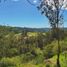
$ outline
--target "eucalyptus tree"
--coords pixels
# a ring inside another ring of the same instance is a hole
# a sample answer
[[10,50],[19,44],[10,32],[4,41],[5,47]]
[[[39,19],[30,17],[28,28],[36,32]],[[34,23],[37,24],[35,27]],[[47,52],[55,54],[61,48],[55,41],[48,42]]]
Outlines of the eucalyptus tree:
[[47,17],[48,19],[53,32],[52,32],[54,36],[54,38],[56,38],[58,42],[58,46],[57,57],[57,67],[61,67],[60,64],[59,57],[60,59],[60,45],[59,40],[60,42],[60,35],[59,37],[60,33],[60,30],[59,32],[60,27],[63,23],[63,18],[64,20],[63,14],[65,10],[67,7],[67,0],[27,0],[29,4],[30,2],[31,5],[35,5],[33,6],[38,5],[36,6],[41,13],[43,15]]

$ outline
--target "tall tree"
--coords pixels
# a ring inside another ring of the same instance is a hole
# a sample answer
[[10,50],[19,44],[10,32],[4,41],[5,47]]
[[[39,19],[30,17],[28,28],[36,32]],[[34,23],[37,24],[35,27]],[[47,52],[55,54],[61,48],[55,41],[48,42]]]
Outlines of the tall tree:
[[[60,59],[60,42],[59,44],[60,39],[59,35],[60,31],[59,32],[59,27],[63,22],[62,23],[63,17],[63,13],[65,10],[67,6],[67,0],[36,0],[35,2],[38,1],[38,3],[39,3],[37,7],[38,9],[39,11],[40,9],[41,14],[45,15],[47,17],[49,21],[50,25],[52,28],[53,37],[57,39],[58,43],[58,47],[57,60],[57,67],[61,67],[60,64],[59,57]],[[36,5],[31,3],[34,2],[34,1],[32,0],[27,0],[31,5]],[[37,4],[37,3],[36,2],[36,4]],[[32,1],[32,2],[31,2],[31,1]]]
[[[63,19],[62,16],[63,18],[61,11],[63,11],[63,7],[64,7],[65,0],[42,0],[39,6],[38,7],[38,8],[41,12],[43,14],[47,17],[49,21],[52,28],[52,30],[54,34],[53,33],[55,39],[56,38],[58,41],[58,47],[57,60],[57,67],[61,67],[60,64],[60,59],[59,61],[60,57],[60,45],[59,41],[60,37],[59,39],[59,32],[60,34],[59,29],[59,25],[62,19]],[[66,0],[66,2],[67,2],[67,1]],[[65,5],[65,7],[66,7],[66,6]]]
[[61,19],[62,20],[63,20],[63,16],[64,8],[66,8],[67,6],[67,0],[41,0],[40,2],[40,6],[39,4],[38,8],[41,12],[41,14],[45,15],[47,17],[52,28],[53,33],[52,31],[53,34],[54,32],[53,36],[54,34],[54,38],[56,38],[58,42],[58,46],[57,59],[57,67],[61,67],[60,64],[60,59],[59,61],[60,57],[60,42],[59,44],[60,39],[59,34],[60,34],[59,27],[60,23],[62,23]]

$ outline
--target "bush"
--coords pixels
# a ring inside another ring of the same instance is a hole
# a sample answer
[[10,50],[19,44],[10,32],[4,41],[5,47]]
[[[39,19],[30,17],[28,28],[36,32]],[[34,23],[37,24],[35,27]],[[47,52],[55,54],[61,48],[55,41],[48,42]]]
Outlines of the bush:
[[0,67],[16,67],[16,64],[14,62],[10,62],[12,61],[8,58],[3,58],[0,62]]
[[54,54],[52,50],[53,46],[49,45],[48,45],[44,48],[44,52],[43,50],[44,54],[44,56],[46,59],[51,58]]
[[34,54],[33,56],[30,52],[26,54],[25,54],[23,58],[23,61],[21,62],[26,63],[30,61],[34,58]]
[[50,67],[50,64],[46,64],[46,67]]
[[35,49],[34,51],[36,55],[34,59],[34,63],[33,61],[34,64],[39,64],[43,62],[44,60],[44,55],[41,49],[39,48]]

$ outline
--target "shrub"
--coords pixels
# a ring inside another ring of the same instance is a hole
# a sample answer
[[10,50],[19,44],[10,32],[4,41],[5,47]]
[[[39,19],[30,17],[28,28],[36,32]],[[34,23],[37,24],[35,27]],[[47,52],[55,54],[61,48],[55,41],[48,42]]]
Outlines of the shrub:
[[0,67],[16,67],[16,64],[14,62],[10,62],[12,61],[8,58],[3,58],[0,62]]
[[29,52],[25,54],[23,58],[23,61],[21,62],[26,63],[30,61],[34,58],[34,55],[33,55]]

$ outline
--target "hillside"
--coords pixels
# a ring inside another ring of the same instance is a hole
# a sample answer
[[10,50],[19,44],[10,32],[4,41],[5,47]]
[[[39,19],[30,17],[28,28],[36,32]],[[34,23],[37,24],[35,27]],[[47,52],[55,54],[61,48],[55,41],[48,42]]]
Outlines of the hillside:
[[[56,59],[57,49],[58,45],[57,45],[58,43],[56,39],[53,39],[52,34],[51,35],[49,31],[39,31],[43,28],[39,29],[33,28],[34,29],[28,28],[22,28],[16,27],[4,26],[0,26],[0,67],[50,67],[54,66],[52,67],[56,66]],[[67,65],[66,63],[67,59],[66,61],[67,57],[67,32],[65,27],[65,32],[63,37],[62,37],[60,41],[61,51],[60,61],[61,63],[61,67],[66,67]],[[47,30],[46,27],[45,30]]]
[[18,32],[16,31],[21,32],[25,31],[32,32],[45,32],[49,31],[49,28],[33,28],[21,27],[17,27],[5,26],[0,25],[0,29],[4,29],[9,31],[13,31]]
[[[46,67],[49,66],[49,67],[56,67],[56,56],[55,56],[52,58],[43,61],[45,61],[39,64],[35,64],[35,62],[34,61],[31,61],[27,63],[22,63],[23,60],[23,55],[20,56],[12,57],[12,58],[3,58],[1,59],[1,62],[3,64],[4,67],[6,65],[7,67],[10,67],[11,65],[13,65],[13,67]],[[66,61],[67,61],[67,58],[66,59],[64,54],[61,54],[60,59],[61,62],[60,63],[61,63],[61,67],[67,67],[67,62]],[[9,64],[10,66],[7,65],[5,64]],[[2,65],[0,65],[2,67]],[[10,64],[12,64],[10,65]],[[67,54],[66,54],[67,55]],[[4,63],[3,62],[4,62]]]

